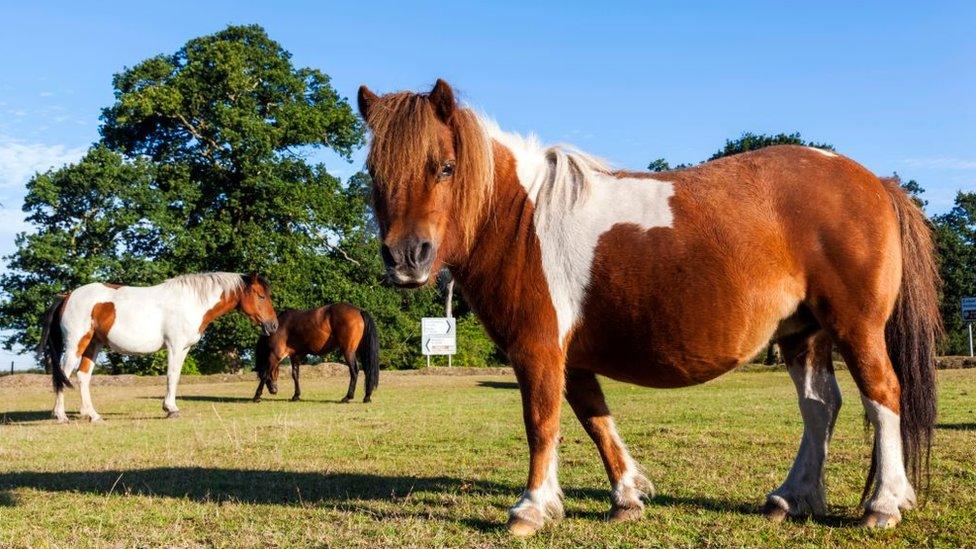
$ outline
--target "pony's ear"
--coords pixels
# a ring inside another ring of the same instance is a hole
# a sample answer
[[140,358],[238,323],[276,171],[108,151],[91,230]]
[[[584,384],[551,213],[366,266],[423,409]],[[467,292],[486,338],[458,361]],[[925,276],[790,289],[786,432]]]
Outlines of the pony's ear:
[[360,114],[364,120],[368,120],[368,114],[371,106],[378,97],[375,93],[368,89],[367,85],[360,85],[358,92],[358,106]]
[[428,97],[437,115],[441,121],[447,123],[453,114],[456,107],[456,102],[453,90],[450,85],[442,79],[438,79],[435,84]]

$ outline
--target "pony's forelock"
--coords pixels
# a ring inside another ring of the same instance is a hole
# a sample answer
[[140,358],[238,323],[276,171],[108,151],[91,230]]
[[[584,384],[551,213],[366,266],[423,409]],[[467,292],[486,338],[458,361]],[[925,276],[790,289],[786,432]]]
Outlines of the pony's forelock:
[[[427,95],[408,92],[399,92],[382,96],[370,105],[367,120],[372,136],[367,162],[374,176],[374,184],[377,195],[388,202],[397,200],[399,188],[406,180],[431,170],[432,164],[439,161],[437,135],[441,122],[431,105]],[[453,187],[455,198],[453,215],[460,232],[460,239],[465,248],[470,246],[492,196],[494,180],[494,162],[491,139],[477,114],[467,107],[457,106],[446,123],[453,134],[456,161]]]

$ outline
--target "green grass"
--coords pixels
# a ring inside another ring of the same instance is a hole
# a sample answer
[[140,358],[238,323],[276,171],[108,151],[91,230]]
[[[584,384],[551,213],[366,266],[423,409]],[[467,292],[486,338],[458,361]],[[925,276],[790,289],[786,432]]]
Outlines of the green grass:
[[[846,372],[839,375],[847,401],[839,419],[828,465],[829,516],[821,520],[768,524],[757,514],[766,493],[784,480],[802,430],[791,382],[783,372],[733,373],[706,385],[682,390],[652,390],[616,383],[604,383],[623,436],[659,490],[642,520],[621,525],[601,520],[609,506],[607,482],[595,448],[564,406],[560,478],[566,493],[566,518],[526,542],[511,539],[504,530],[507,509],[521,491],[528,465],[516,387],[508,377],[385,375],[372,404],[337,404],[347,380],[342,377],[306,380],[303,403],[289,403],[290,381],[282,382],[283,393],[258,405],[250,402],[252,383],[187,384],[181,387],[181,420],[161,420],[162,386],[94,387],[94,400],[107,421],[99,426],[78,420],[57,426],[48,417],[52,396],[46,387],[0,388],[0,542],[0,546],[390,546],[487,546],[832,545],[976,545],[976,370],[941,372],[941,416],[932,463],[932,484],[928,504],[893,531],[867,531],[854,527],[860,515],[857,504],[869,456],[858,398]],[[68,392],[69,411],[78,407],[77,391]]]

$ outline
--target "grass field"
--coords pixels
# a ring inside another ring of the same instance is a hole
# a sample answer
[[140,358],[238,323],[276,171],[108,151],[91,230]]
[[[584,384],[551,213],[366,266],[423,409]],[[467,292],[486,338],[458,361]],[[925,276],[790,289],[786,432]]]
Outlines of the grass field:
[[[641,521],[623,524],[604,523],[609,489],[596,450],[565,406],[560,478],[566,494],[566,518],[524,543],[505,533],[506,509],[523,489],[527,460],[517,391],[512,377],[384,375],[372,404],[337,404],[348,379],[341,377],[309,379],[303,384],[304,403],[289,403],[290,381],[282,383],[282,393],[258,405],[249,401],[253,383],[188,384],[181,387],[182,419],[161,420],[162,386],[94,387],[93,397],[106,423],[56,425],[48,417],[52,396],[48,387],[0,388],[0,546],[371,546],[449,546],[858,545],[976,545],[976,370],[940,373],[941,413],[934,455],[929,503],[892,532],[857,529],[858,501],[870,450],[862,426],[861,406],[846,372],[839,373],[846,401],[838,423],[828,467],[830,516],[814,521],[769,524],[757,514],[766,493],[784,480],[802,431],[794,390],[785,372],[733,373],[703,386],[679,390],[651,390],[615,383],[604,384],[623,436],[658,488]],[[78,409],[77,390],[68,393],[69,411]]]

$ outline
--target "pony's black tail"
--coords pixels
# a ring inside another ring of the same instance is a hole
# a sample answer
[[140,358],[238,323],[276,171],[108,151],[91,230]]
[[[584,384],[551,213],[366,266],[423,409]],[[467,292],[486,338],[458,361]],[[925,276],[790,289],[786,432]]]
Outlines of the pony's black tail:
[[379,350],[380,348],[379,337],[375,323],[372,317],[366,311],[360,311],[365,324],[364,333],[359,345],[357,352],[361,364],[366,377],[366,392],[370,393],[377,388],[379,380]]
[[900,423],[905,463],[912,480],[918,488],[924,474],[926,482],[921,485],[922,491],[926,490],[932,438],[936,419],[936,346],[943,333],[938,300],[940,280],[931,230],[922,210],[901,188],[897,179],[889,179],[885,184],[899,221],[902,252],[902,278],[900,292],[893,312],[886,324],[885,336],[889,355],[901,387],[900,408]]
[[270,336],[262,335],[258,339],[255,346],[254,355],[255,364],[254,365],[254,371],[256,371],[259,379],[263,379],[270,366],[270,357],[271,353]]
[[59,393],[66,387],[71,388],[72,384],[62,370],[61,365],[64,344],[61,326],[61,318],[64,306],[67,299],[66,294],[58,297],[46,311],[42,320],[42,335],[36,350],[37,359],[51,372],[54,390]]

